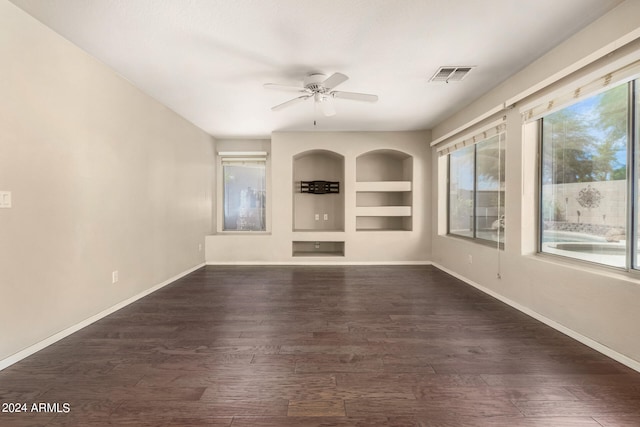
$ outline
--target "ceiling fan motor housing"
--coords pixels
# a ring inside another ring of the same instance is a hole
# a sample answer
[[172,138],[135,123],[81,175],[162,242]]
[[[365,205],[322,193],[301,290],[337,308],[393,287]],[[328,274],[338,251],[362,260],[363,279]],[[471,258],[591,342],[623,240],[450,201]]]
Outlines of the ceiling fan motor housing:
[[326,75],[321,73],[313,73],[306,76],[304,80],[304,87],[310,90],[315,93],[319,92],[322,93],[326,92],[327,89],[322,84],[326,79]]

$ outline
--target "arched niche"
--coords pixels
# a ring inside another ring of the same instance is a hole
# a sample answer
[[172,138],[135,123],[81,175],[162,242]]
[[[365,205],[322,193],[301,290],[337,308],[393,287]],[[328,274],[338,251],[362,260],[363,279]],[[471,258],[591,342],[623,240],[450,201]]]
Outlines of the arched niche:
[[[298,154],[293,157],[293,231],[344,231],[344,155],[328,150],[310,150]],[[317,194],[302,193],[301,188],[302,181],[325,181],[338,182],[340,188],[338,193]]]
[[356,158],[356,181],[411,181],[413,172],[413,156],[398,150],[385,149],[366,152]]
[[408,231],[412,230],[413,188],[413,156],[397,150],[386,149],[366,152],[356,158],[356,231],[380,231],[385,230]]

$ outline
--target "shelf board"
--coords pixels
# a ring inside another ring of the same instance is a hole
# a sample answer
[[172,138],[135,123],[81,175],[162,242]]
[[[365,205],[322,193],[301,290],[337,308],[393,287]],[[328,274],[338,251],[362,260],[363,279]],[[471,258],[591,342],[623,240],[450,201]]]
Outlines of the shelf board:
[[344,253],[342,252],[337,251],[333,252],[309,251],[295,251],[297,252],[293,252],[293,257],[344,257]]
[[357,233],[358,232],[408,232],[412,231],[412,230],[401,228],[356,228]]
[[371,181],[367,182],[356,182],[356,192],[407,192],[411,191],[412,187],[411,181]]
[[337,233],[344,232],[344,229],[293,229],[294,234],[295,233]]
[[356,216],[367,217],[365,216],[386,217],[394,216],[399,217],[409,217],[412,215],[412,211],[411,206],[361,206],[356,208]]

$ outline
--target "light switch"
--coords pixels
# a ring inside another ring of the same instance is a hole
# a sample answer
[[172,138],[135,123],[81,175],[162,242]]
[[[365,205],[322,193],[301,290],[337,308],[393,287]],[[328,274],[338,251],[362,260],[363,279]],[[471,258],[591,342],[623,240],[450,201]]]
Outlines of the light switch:
[[0,191],[0,208],[10,208],[12,207],[11,196],[11,192],[9,191]]

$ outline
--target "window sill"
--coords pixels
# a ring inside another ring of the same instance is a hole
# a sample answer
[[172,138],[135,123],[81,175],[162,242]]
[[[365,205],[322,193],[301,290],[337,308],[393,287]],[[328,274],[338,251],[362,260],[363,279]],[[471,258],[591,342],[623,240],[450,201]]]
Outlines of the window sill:
[[635,284],[640,284],[640,271],[632,270],[628,270],[625,268],[609,266],[584,260],[576,259],[554,254],[539,252],[523,256],[526,258],[539,262],[543,262],[599,276],[610,279],[614,279],[624,281]]
[[212,235],[214,235],[223,236],[221,235],[232,236],[265,236],[273,234],[269,231],[219,231]]
[[[492,248],[496,248],[498,246],[498,242],[485,240],[481,239],[452,234],[444,234],[440,236],[442,237],[451,238],[455,240],[459,240],[484,246]],[[499,243],[499,249],[504,251],[504,243]]]

